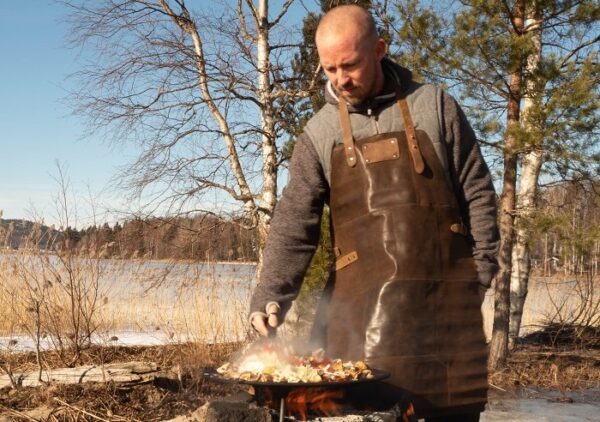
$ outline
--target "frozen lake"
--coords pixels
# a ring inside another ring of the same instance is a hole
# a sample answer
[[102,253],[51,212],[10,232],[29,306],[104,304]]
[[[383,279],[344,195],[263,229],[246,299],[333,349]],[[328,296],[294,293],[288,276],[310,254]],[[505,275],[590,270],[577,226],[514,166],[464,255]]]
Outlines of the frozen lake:
[[[94,309],[94,323],[97,328],[93,337],[93,342],[129,345],[133,344],[148,345],[190,340],[214,343],[244,339],[248,328],[247,318],[250,296],[255,284],[255,265],[243,263],[197,263],[138,260],[98,260],[82,259],[73,261],[75,283],[80,291],[86,292],[86,306]],[[23,350],[32,349],[33,343],[19,327],[23,326],[23,320],[18,315],[31,315],[27,310],[32,297],[43,291],[43,301],[52,303],[47,309],[64,309],[64,304],[69,302],[69,296],[65,294],[65,287],[70,282],[67,273],[55,257],[51,257],[46,263],[38,257],[10,255],[0,257],[2,283],[4,287],[0,293],[0,347],[6,348],[12,340],[18,341],[14,346]],[[41,342],[43,347],[51,347],[51,330]],[[34,324],[26,321],[31,331]],[[13,272],[11,268],[18,268],[20,272]],[[28,273],[28,278],[24,280],[23,273]]]
[[[238,263],[202,262],[198,263],[134,260],[101,259],[95,260],[82,258],[74,261],[75,273],[85,288],[96,288],[96,319],[99,327],[93,341],[106,342],[115,335],[118,339],[110,342],[124,344],[160,344],[185,339],[212,343],[244,339],[248,331],[247,313],[251,294],[256,282],[254,264]],[[544,279],[538,277],[531,280],[523,317],[521,335],[534,331],[561,313],[561,319],[566,321],[580,310],[586,286],[585,281]],[[47,270],[50,265],[60,269],[56,257],[50,257],[48,263],[42,265],[39,257],[23,255],[0,255],[0,265],[5,269],[15,263],[27,267],[31,274],[49,272],[40,279],[55,277]],[[31,345],[18,329],[20,322],[4,323],[0,320],[0,347],[6,347],[10,339],[16,339],[22,348],[28,349]],[[482,307],[486,337],[491,338],[493,310],[493,296],[490,289]],[[1,282],[13,285],[13,291],[3,299],[11,303],[22,293],[23,280],[9,276]],[[48,293],[61,291],[59,284],[54,282]],[[595,289],[596,300],[600,289]],[[8,271],[0,271],[0,277]]]

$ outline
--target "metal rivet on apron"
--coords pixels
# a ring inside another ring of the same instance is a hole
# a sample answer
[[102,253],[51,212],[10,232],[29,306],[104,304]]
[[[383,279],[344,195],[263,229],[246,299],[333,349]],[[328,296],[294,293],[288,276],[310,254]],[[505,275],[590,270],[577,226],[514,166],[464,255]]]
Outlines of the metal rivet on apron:
[[395,143],[395,140],[393,140],[389,141],[393,144]]
[[352,150],[352,147],[348,147],[348,150]]
[[393,156],[393,158],[397,158],[397,154],[393,154],[392,158]]
[[354,160],[354,157],[350,157],[349,160],[352,161]]
[[371,161],[368,159],[365,160],[367,164],[368,163]]
[[367,149],[368,146],[367,145],[363,145],[363,149]]

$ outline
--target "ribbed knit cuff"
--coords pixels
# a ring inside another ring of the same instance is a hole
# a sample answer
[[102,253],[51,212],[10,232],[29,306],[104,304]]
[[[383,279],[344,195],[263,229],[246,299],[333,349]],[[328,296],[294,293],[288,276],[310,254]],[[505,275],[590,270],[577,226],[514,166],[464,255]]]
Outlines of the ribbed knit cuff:
[[489,262],[476,260],[475,262],[479,278],[479,281],[482,286],[489,288],[491,285],[492,280],[498,271],[499,268],[497,264]]

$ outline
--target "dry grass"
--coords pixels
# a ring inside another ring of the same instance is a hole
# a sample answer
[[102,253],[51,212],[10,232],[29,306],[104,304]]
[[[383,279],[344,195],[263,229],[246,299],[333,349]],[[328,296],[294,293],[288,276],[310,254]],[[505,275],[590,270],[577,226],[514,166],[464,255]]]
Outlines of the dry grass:
[[[97,298],[91,323],[98,344],[86,347],[79,356],[76,364],[98,364],[139,360],[151,361],[178,374],[178,383],[165,385],[159,383],[135,386],[101,385],[53,386],[43,388],[0,391],[0,414],[3,408],[19,421],[19,413],[36,406],[48,406],[52,411],[46,420],[139,420],[146,421],[167,419],[196,408],[212,397],[230,394],[234,389],[204,382],[200,372],[203,367],[215,367],[228,359],[247,337],[247,308],[253,283],[251,272],[231,273],[224,267],[136,260],[97,260],[87,257],[72,261],[72,277]],[[516,387],[539,387],[562,390],[600,388],[600,357],[597,348],[590,347],[590,343],[579,343],[576,350],[572,348],[575,342],[555,343],[563,337],[549,332],[513,351],[506,369],[489,375],[491,385],[506,390]],[[25,255],[15,255],[8,258],[0,256],[0,335],[32,335],[36,314],[30,311],[32,297],[45,300],[47,309],[60,310],[70,298],[59,283],[46,284],[49,275],[67,280],[68,274],[45,267],[37,260]],[[581,286],[568,281],[533,279],[523,318],[525,333],[553,321],[565,323],[580,314],[582,299]],[[39,359],[34,352],[16,353],[5,346],[0,348],[0,361],[8,363],[14,372],[36,371],[40,361],[47,367],[62,366],[64,359],[59,350],[52,348],[42,352]],[[110,337],[123,331],[142,331],[151,333],[164,345],[152,347],[122,347]],[[41,319],[41,328],[59,330],[66,336],[71,324],[64,314],[51,320]],[[484,314],[489,325],[489,302],[489,297],[484,305]],[[596,289],[592,293],[591,304],[598,298]],[[564,335],[566,325],[558,326]]]
[[565,391],[592,389],[600,389],[600,354],[598,350],[579,350],[547,351],[543,347],[533,346],[526,346],[512,352],[505,368],[490,375],[490,383],[494,386],[507,390],[517,387],[532,387]]
[[[72,260],[71,274],[65,274],[64,266],[38,256],[18,254],[0,257],[0,335],[6,338],[0,340],[0,373],[33,372],[41,368],[80,365],[87,361],[100,364],[110,360],[110,355],[123,340],[124,332],[144,333],[140,340],[166,345],[164,351],[147,359],[158,363],[177,362],[178,372],[187,367],[198,367],[199,361],[208,366],[219,359],[212,344],[239,342],[248,338],[247,310],[252,284],[252,271],[237,273],[217,265],[177,264],[139,260],[135,261],[97,260],[87,257]],[[83,319],[87,326],[79,326],[79,331],[73,329],[72,308],[85,310]],[[69,276],[77,280],[76,285],[83,294],[73,300],[72,290],[65,290],[63,283]],[[34,353],[28,354],[27,367],[21,366],[23,344],[33,345]],[[74,342],[72,332],[79,332],[79,339],[87,333],[91,333],[91,340]],[[8,343],[8,338],[18,338],[17,344]],[[48,283],[49,276],[61,282]],[[171,353],[170,359],[164,359],[164,353]],[[94,343],[103,347],[91,347]]]
[[[84,259],[77,262],[77,276],[83,286],[94,286],[88,291],[97,297],[93,314],[93,324],[96,333],[110,338],[111,333],[122,331],[155,332],[156,336],[166,342],[184,339],[206,341],[212,343],[243,339],[246,335],[246,317],[252,279],[228,278],[218,278],[205,268],[192,264],[174,264],[145,261],[130,261],[102,260],[98,274]],[[44,288],[44,294],[37,296],[62,319],[58,323],[65,331],[69,328],[68,313],[61,311],[69,299],[60,283],[52,283],[43,263],[36,259],[22,255],[11,255],[0,258],[0,336],[28,335],[26,328],[33,326],[31,311],[31,294]],[[35,273],[39,274],[36,280],[31,279],[29,288],[24,288],[24,279]],[[66,274],[53,270],[52,278],[61,277],[66,280]],[[45,328],[50,323],[43,320],[42,324]]]
[[[108,420],[151,421],[168,419],[189,412],[216,396],[228,395],[235,391],[235,387],[215,385],[204,381],[201,374],[202,367],[216,367],[228,359],[232,352],[241,348],[241,343],[222,343],[234,336],[240,340],[246,339],[246,310],[252,280],[241,280],[246,289],[240,289],[240,277],[217,277],[194,265],[184,269],[164,263],[105,261],[109,265],[101,280],[102,295],[95,321],[104,343],[84,349],[79,359],[79,364],[99,364],[139,360],[156,362],[160,367],[178,374],[178,382],[161,382],[132,386],[109,384],[38,387],[34,389],[0,390],[0,413],[8,414],[16,420],[28,420],[19,415],[32,407],[47,406],[51,412],[44,420],[77,421]],[[506,391],[518,387],[539,387],[562,390],[600,388],[600,358],[597,350],[548,349],[543,344],[535,343],[522,346],[511,355],[508,366],[502,371],[490,374],[490,384]],[[152,347],[121,347],[110,341],[109,333],[130,330],[152,330],[166,344]],[[35,352],[5,354],[0,360],[10,361],[14,372],[35,371],[38,364]],[[3,329],[10,328],[13,334],[17,332],[19,319],[9,321],[16,316],[5,311],[5,307],[0,305],[0,321],[4,322]],[[42,352],[43,365],[50,367],[60,366],[63,361],[55,349]],[[1,281],[18,282],[11,278],[0,268]],[[6,263],[0,259],[0,267]],[[540,322],[546,316],[542,312]],[[12,300],[5,296],[2,300]],[[182,339],[191,340],[178,343]]]
[[[160,368],[167,369],[179,366],[183,372],[191,372],[206,367],[218,366],[225,362],[231,354],[243,347],[242,343],[228,343],[218,344],[196,343],[188,343],[160,345],[158,346],[121,346],[115,345],[108,347],[100,345],[94,345],[84,351],[81,356],[81,365],[92,365],[129,362],[136,361],[155,362]],[[28,372],[34,370],[36,365],[36,357],[34,352],[14,353],[13,362],[15,372]],[[61,366],[61,361],[54,350],[42,351],[43,359],[47,366],[52,368]]]
[[[188,412],[199,407],[212,397],[228,395],[240,388],[233,386],[225,386],[204,382],[200,372],[201,367],[219,365],[228,359],[231,353],[239,348],[240,344],[204,345],[185,343],[187,344],[146,347],[90,347],[82,356],[82,363],[89,364],[101,362],[155,361],[163,368],[172,368],[180,374],[178,383],[167,379],[158,379],[152,384],[130,385],[107,383],[91,383],[71,385],[52,385],[45,387],[0,390],[0,414],[9,415],[17,420],[27,420],[24,413],[29,409],[45,406],[48,410],[41,420],[54,421],[95,421],[100,420],[121,421],[156,421],[169,419]],[[35,364],[36,359],[33,353],[19,354],[18,369],[24,369]],[[59,362],[52,351],[44,352],[44,360],[51,365]]]
[[[600,326],[600,279],[592,280],[579,276],[553,278],[537,277],[531,278],[522,318],[520,337],[542,329],[551,324],[576,324],[594,326]],[[484,328],[488,342],[491,338],[493,319],[493,293],[489,291],[482,306],[482,310],[484,318]]]
[[[180,383],[157,381],[150,384],[137,385],[99,384],[62,385],[14,390],[0,390],[0,414],[9,414],[17,420],[21,420],[18,414],[35,407],[46,406],[51,412],[45,421],[91,421],[98,417],[105,420],[154,421],[169,419],[189,412],[215,397],[223,397],[236,391],[239,387],[225,386],[204,382],[199,369],[207,366],[214,367],[229,359],[232,352],[239,349],[240,344],[212,345],[187,344],[146,347],[93,347],[87,350],[82,357],[84,363],[97,363],[100,359],[106,363],[151,360],[159,363],[162,368],[180,368]],[[494,387],[509,391],[516,387],[547,388],[563,391],[600,387],[600,368],[597,355],[565,352],[544,352],[543,347],[536,345],[521,349],[513,354],[506,369],[490,375],[490,382]],[[36,365],[34,353],[20,355],[19,368]],[[52,352],[46,352],[45,360],[53,364]]]

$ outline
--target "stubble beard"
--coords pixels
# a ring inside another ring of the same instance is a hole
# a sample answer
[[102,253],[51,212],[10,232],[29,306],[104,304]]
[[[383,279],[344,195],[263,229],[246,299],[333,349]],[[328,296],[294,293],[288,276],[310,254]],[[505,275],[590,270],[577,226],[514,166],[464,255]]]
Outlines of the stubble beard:
[[[337,90],[340,94],[340,98],[341,96],[345,101],[351,105],[355,106],[359,105],[366,100],[366,95],[352,96],[342,94],[343,88],[341,88]],[[358,87],[353,87],[355,88],[353,89],[357,91],[357,94],[361,94]]]
[[352,97],[342,96],[346,101],[348,103],[353,106],[355,106],[359,105],[364,102],[365,99],[361,97]]
[[374,77],[370,85],[367,90],[365,86],[354,86],[348,87],[354,89],[351,91],[356,91],[356,96],[348,96],[341,93],[344,91],[344,87],[339,87],[338,90],[339,95],[346,100],[347,103],[353,106],[357,106],[362,104],[370,98],[374,97],[377,93],[375,93],[376,81]]

